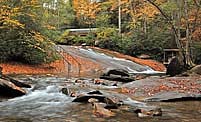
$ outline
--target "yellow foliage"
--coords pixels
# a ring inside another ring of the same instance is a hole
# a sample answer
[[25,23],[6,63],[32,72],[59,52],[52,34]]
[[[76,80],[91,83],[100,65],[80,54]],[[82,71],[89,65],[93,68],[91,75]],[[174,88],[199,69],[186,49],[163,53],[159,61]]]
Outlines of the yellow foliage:
[[45,39],[45,37],[38,32],[32,31],[30,32],[32,33],[30,33],[34,39],[35,40],[40,41],[38,42],[43,42]]
[[86,18],[84,19],[89,20],[91,21],[87,21],[84,23],[90,24],[92,20],[94,20],[96,18],[96,14],[102,9],[98,6],[100,6],[100,3],[92,2],[91,2],[87,0],[74,0],[73,3],[74,9],[76,12],[76,16],[79,18]]
[[56,30],[56,27],[48,24],[43,26],[49,30]]

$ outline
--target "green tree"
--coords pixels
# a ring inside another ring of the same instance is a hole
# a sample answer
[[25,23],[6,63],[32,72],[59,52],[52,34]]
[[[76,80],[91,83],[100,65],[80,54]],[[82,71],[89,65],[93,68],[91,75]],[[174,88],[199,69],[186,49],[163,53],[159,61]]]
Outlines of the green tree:
[[[1,28],[0,41],[1,41],[0,46],[0,60],[2,61],[6,61],[11,60],[18,61],[26,63],[37,64],[50,62],[58,58],[55,51],[54,46],[54,44],[43,35],[40,33],[45,29],[40,19],[40,14],[37,13],[42,13],[41,8],[42,7],[39,1],[37,0],[17,0],[15,1],[11,0],[7,0],[5,1],[0,1],[0,5],[2,5],[2,10],[0,11],[8,11],[9,14],[5,14],[2,16],[0,16],[1,23],[0,30]],[[4,18],[8,18],[9,19],[4,19]]]

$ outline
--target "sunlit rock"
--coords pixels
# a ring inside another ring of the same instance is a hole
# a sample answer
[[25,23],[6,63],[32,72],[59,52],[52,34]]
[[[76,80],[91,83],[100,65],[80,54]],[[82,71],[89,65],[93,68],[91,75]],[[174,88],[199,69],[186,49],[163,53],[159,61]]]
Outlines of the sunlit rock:
[[201,65],[198,65],[194,67],[190,70],[190,73],[193,73],[201,75]]
[[111,111],[108,109],[104,108],[105,104],[101,103],[97,103],[99,102],[99,100],[94,98],[91,98],[87,101],[90,103],[91,103],[94,109],[93,112],[96,116],[101,117],[110,117],[115,116],[115,113]]
[[139,117],[149,117],[158,116],[162,116],[162,112],[161,108],[157,108],[149,110],[143,109],[144,108],[140,109],[137,109],[134,111],[137,115]]

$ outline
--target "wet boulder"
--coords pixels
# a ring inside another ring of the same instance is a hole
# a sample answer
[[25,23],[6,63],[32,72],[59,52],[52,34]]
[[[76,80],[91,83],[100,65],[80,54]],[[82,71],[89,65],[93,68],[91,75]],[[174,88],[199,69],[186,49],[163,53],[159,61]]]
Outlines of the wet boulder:
[[134,78],[130,77],[130,76],[127,70],[121,69],[108,69],[110,70],[106,71],[107,72],[100,76],[100,79],[104,79],[112,81],[128,82],[134,81]]
[[184,66],[182,62],[176,57],[173,57],[167,67],[167,69],[166,74],[172,76],[174,76],[182,73]]
[[129,75],[128,71],[127,71],[123,69],[108,69],[110,70],[103,74],[103,76],[117,75],[122,77],[126,76],[124,77],[129,77]]
[[19,87],[30,88],[31,88],[31,85],[21,82],[13,78],[6,75],[3,75],[3,73],[1,78],[8,81],[13,83],[14,84]]
[[85,94],[87,95],[81,95],[75,98],[72,102],[80,102],[87,103],[89,99],[93,98],[98,100],[100,102],[104,102],[105,96],[100,95],[96,95],[88,94],[90,95]]
[[91,103],[94,109],[94,112],[93,112],[96,116],[105,117],[110,117],[115,116],[115,113],[110,110],[105,108],[104,106],[106,105],[102,103],[99,103],[99,100],[92,98],[91,98],[87,101],[90,103]]
[[106,80],[106,78],[104,80],[104,77],[108,77],[109,76],[103,76],[102,79],[95,79],[94,78],[93,83],[98,85],[102,84],[100,85],[111,86],[116,86],[120,84],[116,81]]
[[131,82],[135,80],[135,79],[130,77],[126,77],[112,76],[100,76],[100,79],[104,79],[113,81],[117,81],[125,83]]
[[100,91],[96,90],[95,91],[91,91],[86,94],[97,94],[102,95],[102,93]]
[[65,87],[63,88],[61,88],[60,92],[68,96],[72,97],[76,97],[76,93]]
[[98,101],[99,102],[107,104],[105,106],[105,108],[110,109],[116,109],[121,105],[120,102],[121,101],[115,100],[113,99],[104,95],[99,91],[95,90],[96,91],[91,91],[86,94],[83,94],[76,97],[73,101],[74,102],[78,102],[87,103],[91,100],[95,100],[94,99]]
[[158,116],[162,116],[162,112],[161,108],[149,109],[139,108],[135,110],[134,109],[134,113],[136,113],[138,117],[149,117]]
[[63,88],[62,87],[61,92],[66,95],[70,95],[68,88]]
[[13,83],[7,80],[0,78],[0,96],[7,97],[14,97],[21,96],[26,94],[26,91],[21,88],[17,86]]

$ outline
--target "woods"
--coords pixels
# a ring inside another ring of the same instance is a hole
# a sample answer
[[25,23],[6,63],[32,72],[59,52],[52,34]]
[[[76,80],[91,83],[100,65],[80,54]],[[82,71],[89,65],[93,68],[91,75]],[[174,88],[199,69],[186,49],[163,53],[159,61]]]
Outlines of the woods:
[[[200,8],[201,4],[199,0],[147,0],[143,1],[139,0],[97,0],[93,1],[83,0],[41,0],[43,1],[35,0],[27,1],[19,0],[15,1],[9,0],[1,0],[0,3],[1,7],[0,20],[0,39],[1,61],[7,61],[11,60],[34,64],[53,61],[59,58],[54,48],[54,43],[71,44],[81,45],[83,42],[88,45],[106,48],[127,54],[133,56],[138,56],[142,54],[146,54],[151,56],[151,58],[162,61],[163,57],[163,49],[168,48],[178,48],[180,51],[180,57],[186,66],[191,66],[195,63],[201,63],[200,54],[201,46],[201,23],[201,12]],[[97,31],[89,31],[88,35],[84,37],[79,35],[71,35],[67,30],[71,28],[97,28]],[[121,34],[117,33],[121,28]]]
[[196,122],[200,120],[201,106],[201,0],[0,0],[0,111],[0,122],[11,122],[15,121],[26,122],[78,122],[110,121],[129,122],[142,122],[146,121],[153,122],[163,121],[167,122],[180,121]]
[[25,63],[35,64],[39,64],[45,62],[50,62],[56,59],[57,58],[54,47],[54,43],[48,39],[47,35],[43,34],[46,29],[45,25],[41,19],[42,15],[42,8],[41,3],[37,0],[25,1],[19,0],[15,1],[11,0],[4,0],[0,1],[1,8],[0,20],[0,32],[1,30],[0,37],[0,42],[1,40],[0,47],[0,60],[3,61],[17,61]]

